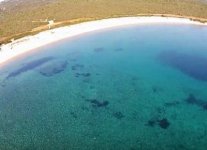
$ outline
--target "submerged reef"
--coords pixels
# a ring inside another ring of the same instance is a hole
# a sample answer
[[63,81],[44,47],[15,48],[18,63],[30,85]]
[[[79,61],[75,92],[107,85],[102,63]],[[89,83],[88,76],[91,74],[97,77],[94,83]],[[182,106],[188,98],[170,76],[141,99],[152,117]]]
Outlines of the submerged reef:
[[41,67],[39,73],[43,75],[43,76],[50,77],[54,75],[62,72],[66,69],[68,64],[67,61],[56,61],[54,62],[49,64],[43,67]]
[[202,108],[202,109],[207,110],[207,101],[205,101],[201,99],[196,98],[193,94],[189,94],[187,98],[185,100],[186,103],[193,105],[195,105]]
[[114,51],[118,52],[123,51],[123,48],[118,48],[114,50]]
[[82,76],[83,77],[88,77],[92,75],[89,73],[76,73],[75,76],[76,77]]
[[[91,75],[91,74],[87,72],[85,73],[80,73],[81,71],[84,67],[84,65],[80,64],[76,64],[71,67],[72,71],[74,71],[75,73],[75,77],[90,77]],[[79,71],[80,72],[78,72],[78,71]],[[76,71],[77,71],[77,72],[76,72]]]
[[166,116],[166,111],[165,107],[160,107],[156,108],[155,116],[151,118],[151,119],[147,121],[146,125],[150,127],[153,127],[158,126],[163,129],[167,129],[170,125],[170,123],[166,117],[162,117],[165,116]]
[[78,64],[76,64],[71,67],[71,68],[73,71],[84,68],[84,65]]
[[146,125],[152,127],[154,127],[155,126],[157,121],[153,119],[152,119],[148,120],[148,121]]
[[159,87],[155,86],[152,86],[152,89],[153,93],[157,93],[163,91],[163,89]]
[[70,112],[70,115],[75,119],[79,118],[78,117],[76,113],[74,112]]
[[164,103],[164,106],[167,107],[174,107],[180,104],[180,102],[178,101],[171,101],[173,102],[168,102]]
[[118,111],[120,112],[117,112],[113,113],[113,115],[115,118],[120,120],[121,119],[125,117],[122,112]]
[[86,101],[90,102],[94,108],[98,108],[105,107],[109,105],[109,102],[107,101],[102,101],[95,99],[86,99]]
[[100,52],[104,51],[104,48],[100,47],[99,48],[95,48],[94,51],[95,52]]
[[207,81],[207,57],[203,56],[204,55],[194,54],[183,53],[176,51],[162,51],[164,52],[160,53],[158,57],[161,62],[179,70],[189,76],[198,80]]
[[19,75],[23,73],[34,69],[54,59],[53,57],[45,57],[43,58],[39,58],[41,59],[34,60],[26,64],[22,67],[10,73],[6,78],[7,79],[18,76]]
[[190,104],[198,104],[199,102],[199,100],[195,98],[196,97],[192,94],[189,94],[185,101]]
[[186,103],[190,105],[194,105],[199,107],[203,109],[203,110],[207,110],[207,101],[204,101],[206,100],[196,98],[196,96],[194,94],[190,93],[184,100],[185,103],[184,103],[180,101],[174,100],[176,101],[168,102],[164,103],[164,104],[163,106],[167,108],[168,106],[168,108],[171,107],[175,107],[182,104],[182,105]]
[[152,118],[154,119],[150,119],[147,123],[146,125],[152,127],[156,126],[157,125],[161,126],[160,127],[160,128],[165,129],[167,129],[170,125],[170,123],[167,118],[157,119],[159,118]]
[[160,127],[164,129],[167,129],[170,125],[169,121],[165,118],[164,118],[160,120],[158,120],[158,122]]

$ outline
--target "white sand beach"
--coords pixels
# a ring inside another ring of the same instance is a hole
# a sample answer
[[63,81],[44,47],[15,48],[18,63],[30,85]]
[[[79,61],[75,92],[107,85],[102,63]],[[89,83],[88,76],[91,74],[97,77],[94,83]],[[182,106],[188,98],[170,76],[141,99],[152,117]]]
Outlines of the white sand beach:
[[6,0],[0,0],[0,3],[4,1]]
[[0,64],[2,64],[11,59],[15,57],[25,53],[31,50],[33,50],[47,44],[49,44],[56,41],[75,36],[85,33],[102,29],[110,28],[118,26],[129,25],[138,24],[136,25],[151,24],[165,23],[168,24],[184,24],[203,25],[207,25],[207,23],[202,23],[183,18],[163,17],[157,17],[154,16],[150,17],[130,17],[116,18],[106,19],[95,21],[86,22],[74,25],[67,26],[49,30],[39,33],[33,36],[27,36],[23,38],[16,40],[12,41],[12,42],[7,44],[1,45],[0,50]]

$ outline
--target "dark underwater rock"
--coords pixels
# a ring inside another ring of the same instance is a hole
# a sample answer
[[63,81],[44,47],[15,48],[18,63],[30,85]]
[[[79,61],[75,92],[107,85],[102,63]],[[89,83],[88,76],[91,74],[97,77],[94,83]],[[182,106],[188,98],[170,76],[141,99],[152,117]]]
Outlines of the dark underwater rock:
[[154,127],[154,126],[158,125],[163,129],[167,129],[170,125],[170,123],[167,118],[160,119],[156,118],[152,118],[154,119],[151,119],[148,121],[146,125],[150,127]]
[[122,112],[116,112],[114,113],[113,114],[113,115],[115,118],[120,120],[120,119],[124,118],[124,116]]
[[163,89],[162,88],[157,86],[153,86],[152,89],[153,93],[157,93],[162,91]]
[[109,105],[109,102],[107,101],[102,101],[95,99],[88,99],[85,101],[89,101],[92,105],[92,106],[96,108],[99,107],[97,108],[101,107],[105,107]]
[[195,98],[196,97],[192,94],[188,94],[190,95],[187,97],[185,101],[190,104],[198,104],[199,102],[199,100]]
[[77,114],[74,112],[70,112],[71,116],[76,119],[78,118]]
[[151,119],[151,120],[148,121],[146,125],[152,127],[154,127],[156,124],[156,120]]
[[159,90],[155,87],[152,87],[152,91],[155,93],[159,92],[157,91]]
[[84,68],[84,65],[78,64],[76,64],[72,66],[71,69],[75,71],[76,70]]
[[178,101],[174,101],[170,102],[167,102],[163,105],[166,107],[174,107],[180,104],[180,102]]
[[83,77],[90,77],[92,75],[89,73],[76,73],[75,76],[76,77],[82,76]]
[[123,48],[118,48],[114,50],[114,51],[118,52],[123,51]]
[[202,109],[207,110],[207,101],[205,101],[201,99],[196,98],[193,94],[189,94],[187,98],[185,100],[186,103],[193,105],[195,105],[202,108]]
[[204,110],[207,110],[207,103],[202,106]]
[[26,64],[22,67],[10,73],[6,78],[8,79],[12,77],[15,77],[23,73],[34,69],[54,59],[53,57],[45,57],[43,58],[39,58],[41,59],[34,60]]
[[163,51],[158,57],[161,62],[170,66],[181,71],[182,72],[193,78],[203,81],[207,81],[207,57],[203,56],[204,55],[194,54],[184,53],[176,51]]
[[39,73],[43,75],[43,76],[50,77],[56,74],[58,74],[62,72],[66,69],[68,64],[67,61],[55,61],[43,67],[41,67],[41,70],[40,68]]
[[85,77],[88,77],[92,74],[88,73],[82,73],[81,75]]
[[100,47],[99,48],[95,48],[94,51],[96,52],[100,52],[104,51],[104,48]]
[[158,120],[158,122],[159,126],[163,129],[167,129],[170,125],[169,121],[165,118],[162,118],[164,119]]

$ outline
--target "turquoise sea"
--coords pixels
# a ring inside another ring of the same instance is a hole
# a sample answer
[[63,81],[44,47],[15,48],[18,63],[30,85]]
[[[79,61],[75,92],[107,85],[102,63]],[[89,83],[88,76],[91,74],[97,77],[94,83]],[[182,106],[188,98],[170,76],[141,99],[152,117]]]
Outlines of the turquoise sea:
[[207,146],[207,27],[192,25],[154,24],[150,25],[137,25],[117,27],[89,33],[60,41],[37,49],[6,63],[0,69],[0,150],[7,150],[206,150]]

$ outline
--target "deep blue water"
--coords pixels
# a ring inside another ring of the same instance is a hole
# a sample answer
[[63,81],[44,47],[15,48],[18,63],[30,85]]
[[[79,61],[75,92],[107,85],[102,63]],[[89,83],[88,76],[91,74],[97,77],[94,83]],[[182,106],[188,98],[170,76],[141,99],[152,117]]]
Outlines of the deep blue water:
[[61,149],[80,150],[149,150],[206,150],[207,144],[207,49],[207,26],[182,25],[158,24],[157,25],[129,26],[114,28],[86,34],[47,45],[9,62],[0,68],[0,150],[24,150],[28,149],[40,150],[44,149],[53,150]]

